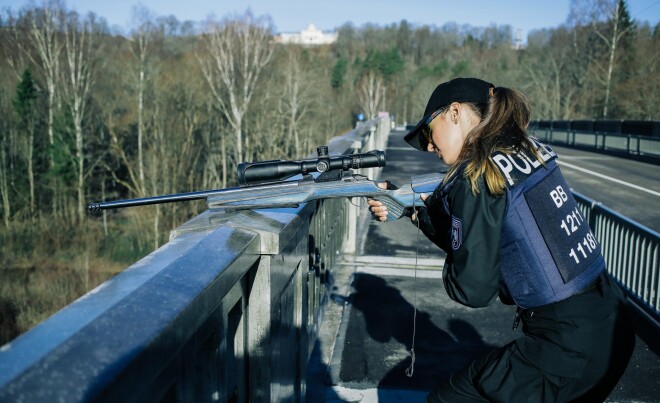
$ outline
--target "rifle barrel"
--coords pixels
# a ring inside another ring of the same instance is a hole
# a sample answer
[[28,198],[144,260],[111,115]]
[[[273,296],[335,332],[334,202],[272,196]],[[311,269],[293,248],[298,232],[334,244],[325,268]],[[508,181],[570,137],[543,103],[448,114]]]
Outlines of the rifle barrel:
[[157,204],[182,201],[186,201],[204,199],[210,195],[218,192],[218,190],[209,190],[205,191],[200,191],[176,194],[159,196],[148,197],[133,199],[109,201],[104,202],[90,203],[88,205],[88,211],[91,213],[96,213],[103,210],[118,208]]

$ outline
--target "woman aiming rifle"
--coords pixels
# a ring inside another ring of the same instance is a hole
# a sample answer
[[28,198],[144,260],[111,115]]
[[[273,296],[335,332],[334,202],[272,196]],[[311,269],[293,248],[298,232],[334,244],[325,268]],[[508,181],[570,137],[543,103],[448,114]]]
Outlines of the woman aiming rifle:
[[[458,78],[439,85],[432,93],[420,123],[404,137],[416,150],[433,152],[451,167],[442,184],[428,197],[423,197],[425,205],[412,218],[428,238],[447,253],[442,277],[446,291],[454,301],[475,308],[490,305],[498,296],[505,304],[515,304],[514,329],[522,322],[523,336],[475,361],[446,380],[441,380],[428,396],[428,402],[459,402],[468,401],[531,402],[602,401],[609,395],[626,368],[634,346],[634,333],[626,318],[624,296],[607,274],[599,244],[584,219],[555,161],[556,155],[553,150],[530,137],[527,132],[530,110],[526,97],[520,91],[498,87],[479,79]],[[388,209],[377,200],[369,200],[370,210],[376,219],[385,221]]]

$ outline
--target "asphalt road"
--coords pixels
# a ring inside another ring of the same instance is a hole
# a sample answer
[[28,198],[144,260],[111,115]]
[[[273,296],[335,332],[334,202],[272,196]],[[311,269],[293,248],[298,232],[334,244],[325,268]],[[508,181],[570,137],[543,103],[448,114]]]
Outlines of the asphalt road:
[[560,168],[566,180],[573,190],[608,207],[633,220],[660,233],[660,165],[654,164],[592,152],[583,151],[565,147],[553,146],[559,157]]

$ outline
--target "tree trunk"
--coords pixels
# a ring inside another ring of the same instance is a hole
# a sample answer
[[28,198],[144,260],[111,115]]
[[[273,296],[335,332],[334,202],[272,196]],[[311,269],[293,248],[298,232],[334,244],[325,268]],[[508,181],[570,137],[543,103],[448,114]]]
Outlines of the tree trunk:
[[145,193],[144,159],[143,154],[143,141],[144,125],[143,118],[144,108],[143,104],[144,88],[144,70],[141,63],[139,75],[138,94],[138,171],[139,183],[137,187],[140,192],[140,197],[144,197]]
[[243,162],[243,153],[242,130],[242,116],[235,116],[234,126],[235,146],[235,153],[236,163]]
[[85,217],[85,208],[84,185],[85,185],[84,178],[84,157],[83,141],[82,118],[79,111],[77,111],[75,116],[80,116],[80,119],[75,119],[76,148],[77,176],[77,191],[78,203],[77,203],[78,220],[81,224]]
[[33,154],[34,154],[34,126],[31,121],[28,125],[28,139],[27,158],[28,181],[29,187],[29,207],[30,215],[33,219],[36,207],[35,202],[35,182]]
[[160,211],[161,205],[159,204],[157,205],[155,211],[156,209],[154,220],[154,250],[156,250],[159,246],[159,225]]
[[77,180],[76,188],[77,194],[77,210],[78,222],[83,223],[85,216],[85,197],[84,192],[85,180],[85,162],[83,130],[83,122],[91,84],[93,27],[91,20],[80,22],[77,15],[73,13],[69,17],[65,33],[65,49],[68,72],[68,80],[65,84],[65,90],[68,96],[68,101],[75,131],[75,160]]
[[605,120],[608,116],[608,110],[610,94],[611,90],[612,76],[617,45],[620,38],[618,33],[619,19],[620,19],[619,10],[620,5],[618,0],[617,0],[614,13],[612,38],[609,44],[610,45],[610,49],[606,79],[606,88],[604,104],[603,109],[603,117]]
[[11,213],[11,207],[9,199],[9,188],[7,170],[8,167],[7,162],[7,156],[5,147],[6,139],[2,139],[4,140],[0,146],[0,195],[2,199],[3,209],[3,221],[6,229],[9,227],[9,220]]
[[222,136],[221,141],[221,146],[222,168],[222,188],[226,188],[227,186],[227,164],[228,166],[227,155],[225,138],[226,137]]

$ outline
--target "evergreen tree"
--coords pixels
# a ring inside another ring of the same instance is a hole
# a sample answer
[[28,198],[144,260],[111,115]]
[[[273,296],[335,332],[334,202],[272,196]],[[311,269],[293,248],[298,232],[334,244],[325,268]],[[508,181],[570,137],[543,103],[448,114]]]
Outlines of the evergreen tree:
[[25,69],[22,75],[21,81],[17,84],[16,95],[13,101],[14,108],[18,117],[19,130],[24,134],[23,144],[24,151],[21,156],[25,162],[28,182],[29,204],[28,206],[30,215],[33,215],[36,207],[35,194],[34,146],[34,139],[37,122],[37,111],[36,104],[38,96],[37,93],[37,86],[29,69]]
[[341,56],[337,61],[335,65],[332,70],[331,83],[332,88],[337,89],[341,88],[344,82],[346,72],[348,63],[346,59]]
[[16,95],[13,101],[14,108],[18,117],[19,125],[20,123],[22,129],[27,129],[33,120],[37,112],[35,109],[35,105],[37,97],[37,87],[35,82],[29,69],[25,69],[22,75],[21,79],[16,88]]

